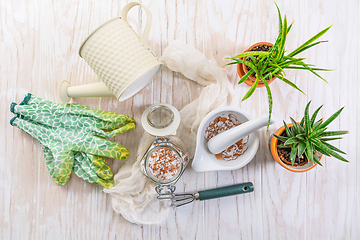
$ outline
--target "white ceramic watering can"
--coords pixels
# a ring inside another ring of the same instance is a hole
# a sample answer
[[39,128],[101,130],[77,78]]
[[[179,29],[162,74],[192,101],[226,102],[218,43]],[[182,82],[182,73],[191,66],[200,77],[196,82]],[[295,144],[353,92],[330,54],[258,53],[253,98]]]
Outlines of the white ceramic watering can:
[[[252,160],[256,153],[259,145],[259,135],[257,130],[267,125],[268,121],[268,115],[261,116],[263,117],[253,119],[250,115],[240,109],[231,107],[223,107],[215,110],[209,113],[203,120],[199,127],[197,134],[197,139],[195,155],[192,164],[193,169],[198,172],[228,170],[234,170],[245,166]],[[224,114],[234,114],[236,117],[242,124],[219,134],[208,141],[204,138],[205,130],[215,118]],[[249,135],[247,144],[247,150],[235,160],[227,161],[217,159],[215,155],[216,154],[221,152],[241,139]],[[270,125],[274,122],[271,118]]]
[[[101,82],[71,87],[68,81],[63,81],[60,86],[60,100],[63,102],[69,102],[72,97],[116,97],[120,101],[126,100],[135,94],[147,85],[162,69],[163,65],[151,51],[147,45],[147,41],[152,20],[151,12],[147,7],[137,2],[131,2],[124,7],[121,13],[121,16],[108,21],[98,27],[85,39],[80,48],[79,55],[86,61],[99,77]],[[136,5],[140,5],[145,9],[147,17],[147,21],[141,38],[136,34],[127,21],[127,15],[129,10]]]

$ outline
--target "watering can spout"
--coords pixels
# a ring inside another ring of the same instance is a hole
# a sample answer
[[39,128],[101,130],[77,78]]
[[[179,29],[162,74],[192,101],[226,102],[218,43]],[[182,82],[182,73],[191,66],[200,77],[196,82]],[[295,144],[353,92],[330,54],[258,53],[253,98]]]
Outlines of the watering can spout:
[[59,95],[61,102],[65,103],[69,102],[71,98],[76,97],[115,97],[113,94],[105,84],[101,82],[86,84],[75,86],[70,86],[70,84],[68,81],[64,80],[60,85],[59,90]]
[[143,88],[162,70],[163,64],[158,65],[152,68],[148,71],[144,73],[130,84],[124,89],[120,91],[114,93],[114,92],[109,89],[105,83],[101,82],[86,84],[75,86],[70,86],[69,82],[65,80],[60,84],[59,89],[59,95],[61,102],[65,103],[69,102],[71,98],[75,97],[117,97],[119,101],[123,101],[129,98],[138,92]]
[[[255,119],[250,120],[236,127],[230,129],[217,135],[209,140],[208,143],[208,150],[214,154],[217,154],[228,148],[230,146],[234,144],[241,139],[245,137],[251,133],[265,126],[267,126],[268,122],[268,116],[264,115],[260,117]],[[274,123],[274,119],[270,119],[270,124]]]

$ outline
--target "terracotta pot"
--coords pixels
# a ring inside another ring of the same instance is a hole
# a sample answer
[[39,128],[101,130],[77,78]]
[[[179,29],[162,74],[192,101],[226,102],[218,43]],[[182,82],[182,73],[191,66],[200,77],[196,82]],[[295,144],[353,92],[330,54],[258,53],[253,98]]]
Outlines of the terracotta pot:
[[[245,75],[248,71],[246,67],[246,65],[241,63],[242,64],[237,64],[237,71],[240,78]],[[273,46],[273,44],[272,43],[264,42],[260,42],[253,45],[244,51],[244,52],[248,52],[253,48],[260,45],[264,45]],[[250,75],[245,81],[246,84],[250,86],[252,86],[254,83],[256,79],[252,76]],[[259,89],[259,87],[263,87],[266,85],[260,80],[257,86]],[[267,81],[268,85],[276,79],[276,77],[273,77],[272,79]],[[240,58],[243,60],[246,58]]]
[[[310,161],[304,165],[300,166],[293,166],[285,164],[280,158],[277,151],[278,140],[276,137],[272,136],[269,145],[271,153],[275,161],[288,170],[295,172],[299,172],[299,173],[308,171],[314,168],[317,164],[318,163],[313,163]],[[274,134],[280,136],[283,132],[285,129],[285,127],[283,126],[279,128]],[[290,127],[294,124],[290,123],[286,125],[289,127]],[[319,158],[319,160],[320,162],[323,156],[322,153]]]

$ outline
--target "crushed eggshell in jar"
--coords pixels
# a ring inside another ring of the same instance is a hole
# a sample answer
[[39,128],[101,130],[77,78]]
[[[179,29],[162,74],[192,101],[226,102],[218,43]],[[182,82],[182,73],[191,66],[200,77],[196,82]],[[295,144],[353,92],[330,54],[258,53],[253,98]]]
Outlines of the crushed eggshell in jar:
[[172,142],[166,137],[157,137],[150,146],[143,158],[140,164],[142,172],[153,181],[170,182],[178,178],[179,176],[188,164],[189,158],[186,153]]
[[[205,132],[204,136],[207,141],[208,141],[215,136],[225,131],[237,126],[241,124],[234,114],[223,114],[212,121],[206,129]],[[234,160],[239,156],[243,154],[247,149],[247,145],[246,144],[248,140],[248,136],[245,137],[229,147],[222,152],[218,154],[216,154],[216,158],[219,159],[223,159],[226,161]]]
[[160,180],[168,180],[173,178],[177,175],[180,170],[180,163],[181,161],[178,155],[172,150],[164,147],[165,148],[160,148],[151,153],[147,163],[152,175],[159,179]]
[[153,146],[166,145],[172,146],[178,153],[181,157],[183,162],[184,168],[187,166],[189,160],[187,154],[181,149],[176,145],[173,143],[168,141],[167,139],[160,137],[159,139],[158,137],[157,143],[153,143]]

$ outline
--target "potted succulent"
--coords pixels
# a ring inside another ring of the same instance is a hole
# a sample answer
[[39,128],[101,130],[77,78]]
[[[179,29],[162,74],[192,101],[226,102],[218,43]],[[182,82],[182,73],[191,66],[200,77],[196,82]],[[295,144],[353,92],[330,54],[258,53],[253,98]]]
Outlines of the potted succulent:
[[331,26],[326,28],[315,35],[293,51],[286,54],[285,45],[287,35],[292,27],[292,22],[288,27],[286,16],[282,19],[280,11],[275,2],[278,11],[279,23],[279,34],[274,44],[263,42],[253,45],[243,53],[227,59],[231,59],[233,61],[225,65],[238,64],[238,71],[240,78],[239,84],[244,82],[251,86],[250,88],[241,101],[248,99],[253,93],[258,86],[265,86],[267,90],[269,105],[269,124],[272,111],[272,96],[269,84],[272,81],[277,78],[303,93],[305,93],[294,84],[294,83],[285,78],[284,69],[297,69],[308,70],[326,82],[328,82],[318,74],[317,71],[328,71],[331,69],[316,68],[312,65],[304,62],[304,58],[296,58],[295,56],[306,50],[323,42],[328,42],[326,41],[315,41],[329,30]]
[[322,106],[316,109],[312,116],[309,115],[309,107],[311,101],[306,105],[304,116],[300,122],[296,122],[292,117],[290,124],[286,124],[284,120],[284,125],[276,131],[270,141],[270,150],[273,157],[278,163],[290,171],[299,172],[304,172],[309,170],[316,166],[316,164],[322,165],[320,161],[323,155],[328,156],[332,156],[342,161],[348,162],[349,161],[339,154],[347,154],[329,143],[329,141],[341,139],[340,135],[347,134],[347,131],[326,131],[329,124],[340,114],[343,109],[342,108],[336,112],[326,120],[321,119],[316,121],[316,117]]
[[[251,46],[243,52],[254,52],[258,51],[267,52],[270,50],[273,45],[272,43],[266,42],[260,42]],[[237,70],[238,74],[240,77],[240,81],[242,80],[241,78],[248,73],[251,69],[250,67],[242,63],[238,63],[240,64],[237,64]],[[256,74],[254,70],[243,82],[250,86],[254,85],[254,84],[256,80]],[[264,87],[265,85],[262,80],[259,80],[255,88]],[[276,78],[274,75],[271,79],[268,76],[266,80],[268,84],[272,83]],[[247,58],[243,57],[242,56],[241,60],[247,60]],[[237,61],[236,59],[235,62]]]

